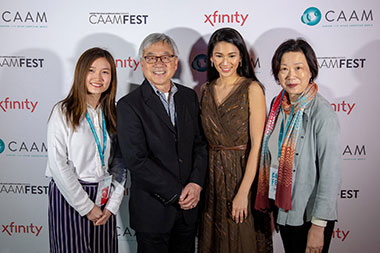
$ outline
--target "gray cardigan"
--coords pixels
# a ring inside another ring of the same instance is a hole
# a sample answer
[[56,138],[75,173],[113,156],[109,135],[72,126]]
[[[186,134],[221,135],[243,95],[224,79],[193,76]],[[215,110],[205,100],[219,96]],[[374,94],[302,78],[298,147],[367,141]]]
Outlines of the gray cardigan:
[[[292,199],[292,209],[287,212],[279,208],[277,223],[283,225],[300,226],[306,221],[311,221],[312,217],[324,220],[337,220],[337,200],[341,182],[341,155],[340,128],[338,119],[330,104],[327,100],[317,93],[316,97],[307,105],[304,111],[302,124],[296,146],[293,164]],[[273,132],[270,142],[278,139],[278,133]],[[271,154],[277,154],[277,149],[271,149],[275,145],[270,145]],[[276,125],[281,124],[282,116],[280,113]]]

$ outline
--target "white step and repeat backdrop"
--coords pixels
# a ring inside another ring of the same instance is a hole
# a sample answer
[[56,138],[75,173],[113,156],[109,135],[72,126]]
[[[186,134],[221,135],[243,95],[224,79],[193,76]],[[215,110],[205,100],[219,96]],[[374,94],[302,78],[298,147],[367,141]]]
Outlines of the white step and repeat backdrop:
[[[276,47],[286,39],[302,37],[309,41],[316,51],[320,68],[320,74],[317,80],[322,94],[329,99],[341,122],[343,140],[342,144],[343,182],[339,200],[339,221],[336,225],[330,252],[380,252],[380,241],[378,237],[380,200],[379,168],[380,157],[377,153],[380,149],[378,129],[380,123],[377,103],[380,92],[380,2],[375,0],[265,1],[236,0],[232,1],[176,1],[172,0],[152,1],[145,0],[135,1],[116,0],[108,1],[83,1],[1,0],[0,9],[0,253],[48,252],[47,203],[47,180],[44,176],[47,157],[46,138],[46,124],[52,106],[59,100],[65,97],[71,86],[75,62],[83,51],[91,47],[98,46],[108,49],[115,58],[119,83],[117,100],[141,82],[143,78],[137,54],[139,44],[146,35],[153,32],[165,32],[174,38],[180,50],[180,66],[175,77],[181,83],[198,90],[205,79],[205,54],[209,37],[216,29],[227,26],[237,29],[244,37],[251,53],[256,73],[265,86],[268,104],[279,89],[270,73],[270,61]],[[128,222],[128,187],[118,218],[119,252],[136,252],[135,235]],[[275,252],[283,252],[279,236],[274,234]]]

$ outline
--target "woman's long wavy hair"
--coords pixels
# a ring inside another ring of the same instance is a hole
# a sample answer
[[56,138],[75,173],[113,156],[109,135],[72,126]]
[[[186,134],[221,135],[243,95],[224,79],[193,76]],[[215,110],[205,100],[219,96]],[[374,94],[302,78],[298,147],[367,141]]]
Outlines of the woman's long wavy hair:
[[116,112],[115,99],[117,87],[116,67],[113,56],[106,50],[96,47],[85,51],[79,58],[75,68],[73,84],[69,93],[66,98],[61,101],[61,110],[65,113],[66,121],[71,124],[74,130],[78,127],[81,119],[85,117],[87,109],[87,98],[86,100],[87,93],[86,78],[92,63],[99,58],[105,58],[111,66],[111,79],[109,88],[101,94],[99,104],[103,109],[105,117],[106,125],[108,132],[113,134],[116,133]]

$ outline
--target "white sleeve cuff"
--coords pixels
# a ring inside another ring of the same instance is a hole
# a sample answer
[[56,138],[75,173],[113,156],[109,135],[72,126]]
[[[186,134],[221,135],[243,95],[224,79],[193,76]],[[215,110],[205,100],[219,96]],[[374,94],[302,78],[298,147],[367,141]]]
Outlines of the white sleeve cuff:
[[81,209],[77,209],[78,213],[82,216],[84,216],[88,214],[92,209],[94,206],[94,202],[90,199],[88,198],[84,204],[79,208]]
[[118,183],[116,180],[113,180],[112,184],[113,192],[112,191],[108,201],[105,208],[111,212],[115,215],[116,215],[119,209],[121,203],[124,196],[124,181],[123,184]]
[[322,220],[317,218],[313,216],[311,222],[312,224],[322,227],[326,227],[327,223],[327,222],[326,220]]

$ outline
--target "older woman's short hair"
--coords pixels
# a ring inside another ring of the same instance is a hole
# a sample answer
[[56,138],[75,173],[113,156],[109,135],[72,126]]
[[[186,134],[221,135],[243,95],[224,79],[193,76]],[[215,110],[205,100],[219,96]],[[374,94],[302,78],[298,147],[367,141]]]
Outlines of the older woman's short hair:
[[144,55],[143,55],[145,50],[153,44],[160,42],[166,42],[172,49],[175,56],[179,56],[179,52],[176,44],[172,38],[167,35],[163,33],[151,33],[153,34],[149,34],[142,42],[139,48],[138,55],[140,59],[142,59]]
[[310,45],[304,40],[299,38],[298,40],[290,39],[282,43],[276,50],[272,59],[272,72],[276,81],[279,82],[278,75],[280,70],[281,60],[284,53],[291,52],[302,52],[305,56],[312,76],[310,82],[311,82],[317,77],[318,73],[318,65],[317,58],[314,51]]

